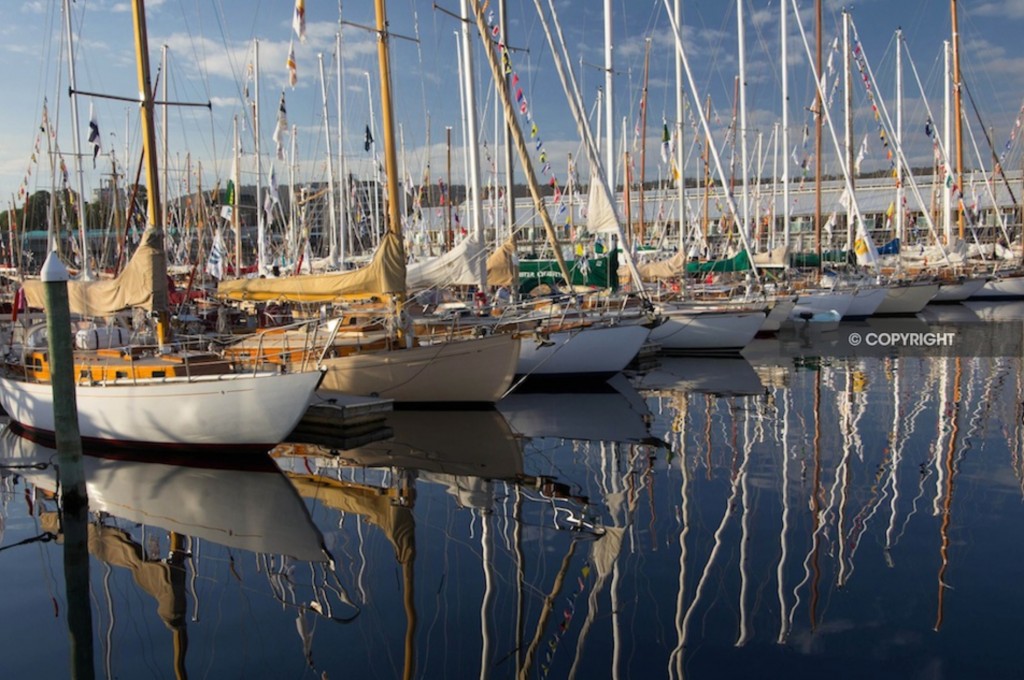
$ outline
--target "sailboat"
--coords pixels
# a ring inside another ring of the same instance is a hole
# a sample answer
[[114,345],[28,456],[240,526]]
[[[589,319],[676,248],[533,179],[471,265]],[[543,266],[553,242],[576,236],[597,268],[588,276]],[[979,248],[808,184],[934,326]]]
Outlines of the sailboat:
[[[84,442],[163,446],[224,447],[265,449],[283,440],[302,416],[322,376],[319,372],[250,371],[240,374],[214,354],[189,350],[169,351],[165,341],[168,308],[167,261],[160,205],[152,98],[144,5],[141,0],[132,3],[142,109],[149,221],[141,243],[122,273],[112,280],[68,282],[68,294],[71,312],[92,317],[113,316],[129,308],[140,308],[157,315],[156,335],[159,346],[155,352],[125,343],[123,336],[108,327],[76,334],[75,378],[80,433]],[[29,341],[0,381],[0,402],[13,420],[31,431],[52,437],[55,430],[53,396],[47,351]],[[26,280],[22,285],[30,307],[45,308],[43,282]]]
[[[494,404],[508,389],[515,373],[520,344],[518,337],[506,334],[459,338],[415,338],[404,302],[408,286],[405,249],[401,231],[398,166],[394,131],[389,42],[382,2],[377,8],[378,53],[383,132],[388,195],[388,227],[369,265],[351,272],[223,281],[218,284],[217,297],[238,301],[280,301],[332,303],[360,296],[372,299],[393,332],[387,349],[372,351],[346,349],[338,333],[332,333],[321,353],[319,364],[326,372],[321,389],[349,394],[386,398],[403,403],[437,403]],[[293,367],[306,365],[308,358],[303,355]],[[380,298],[389,297],[394,304],[379,305]]]

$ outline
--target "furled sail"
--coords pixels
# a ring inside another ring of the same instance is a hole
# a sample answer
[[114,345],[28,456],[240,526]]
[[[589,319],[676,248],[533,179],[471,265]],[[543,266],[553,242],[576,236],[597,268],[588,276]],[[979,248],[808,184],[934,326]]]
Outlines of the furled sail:
[[[166,256],[163,246],[163,233],[149,226],[144,232],[139,246],[121,273],[116,278],[92,281],[74,280],[68,282],[69,305],[71,313],[87,316],[109,316],[128,308],[140,307],[149,311],[159,311],[168,309],[168,290],[166,274]],[[23,285],[29,306],[37,308],[45,308],[43,283],[38,280],[26,280]]]
[[223,281],[218,284],[217,297],[222,299],[260,301],[327,302],[349,295],[399,293],[405,293],[406,266],[403,246],[398,235],[388,232],[383,236],[379,247],[370,263],[361,269],[345,272],[288,276],[276,278],[243,279]]
[[408,264],[406,268],[406,285],[408,290],[412,292],[429,288],[436,288],[453,285],[469,286],[478,284],[480,279],[479,269],[481,260],[485,257],[485,249],[482,241],[471,234],[463,239],[449,251],[439,256]]

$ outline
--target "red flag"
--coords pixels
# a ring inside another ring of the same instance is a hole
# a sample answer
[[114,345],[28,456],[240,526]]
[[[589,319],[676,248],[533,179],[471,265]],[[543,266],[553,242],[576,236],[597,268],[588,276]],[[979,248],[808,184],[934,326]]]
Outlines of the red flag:
[[15,294],[12,307],[11,316],[12,323],[17,322],[18,316],[20,311],[24,311],[26,306],[26,296],[23,288],[19,288]]

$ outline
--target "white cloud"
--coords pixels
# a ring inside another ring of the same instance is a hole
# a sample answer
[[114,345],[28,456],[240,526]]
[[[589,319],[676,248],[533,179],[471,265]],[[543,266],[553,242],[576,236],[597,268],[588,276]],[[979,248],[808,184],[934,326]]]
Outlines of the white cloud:
[[1024,19],[1024,0],[998,0],[984,3],[983,3],[972,9],[972,14],[980,16],[993,16],[1014,19]]

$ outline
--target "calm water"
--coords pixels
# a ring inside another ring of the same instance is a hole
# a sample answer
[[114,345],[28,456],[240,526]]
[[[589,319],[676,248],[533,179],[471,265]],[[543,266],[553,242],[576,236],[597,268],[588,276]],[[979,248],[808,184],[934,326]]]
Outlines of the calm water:
[[[0,536],[5,634],[0,639],[2,677],[64,677],[72,674],[74,616],[89,609],[96,676],[111,678],[282,678],[508,677],[651,678],[771,677],[1018,678],[1024,675],[1019,645],[1024,509],[1021,355],[960,356],[829,356],[829,335],[757,341],[743,359],[658,359],[597,392],[513,395],[495,412],[395,412],[389,421],[392,437],[349,450],[306,444],[282,445],[265,459],[214,468],[86,458],[89,500],[87,597],[77,604],[65,588],[64,535],[74,526],[58,515],[53,451],[7,431],[0,439],[5,464],[32,466],[3,470]],[[981,333],[1022,334],[1021,323],[983,322]],[[933,324],[955,313],[946,309],[925,316]],[[981,307],[972,321],[999,314]]]

